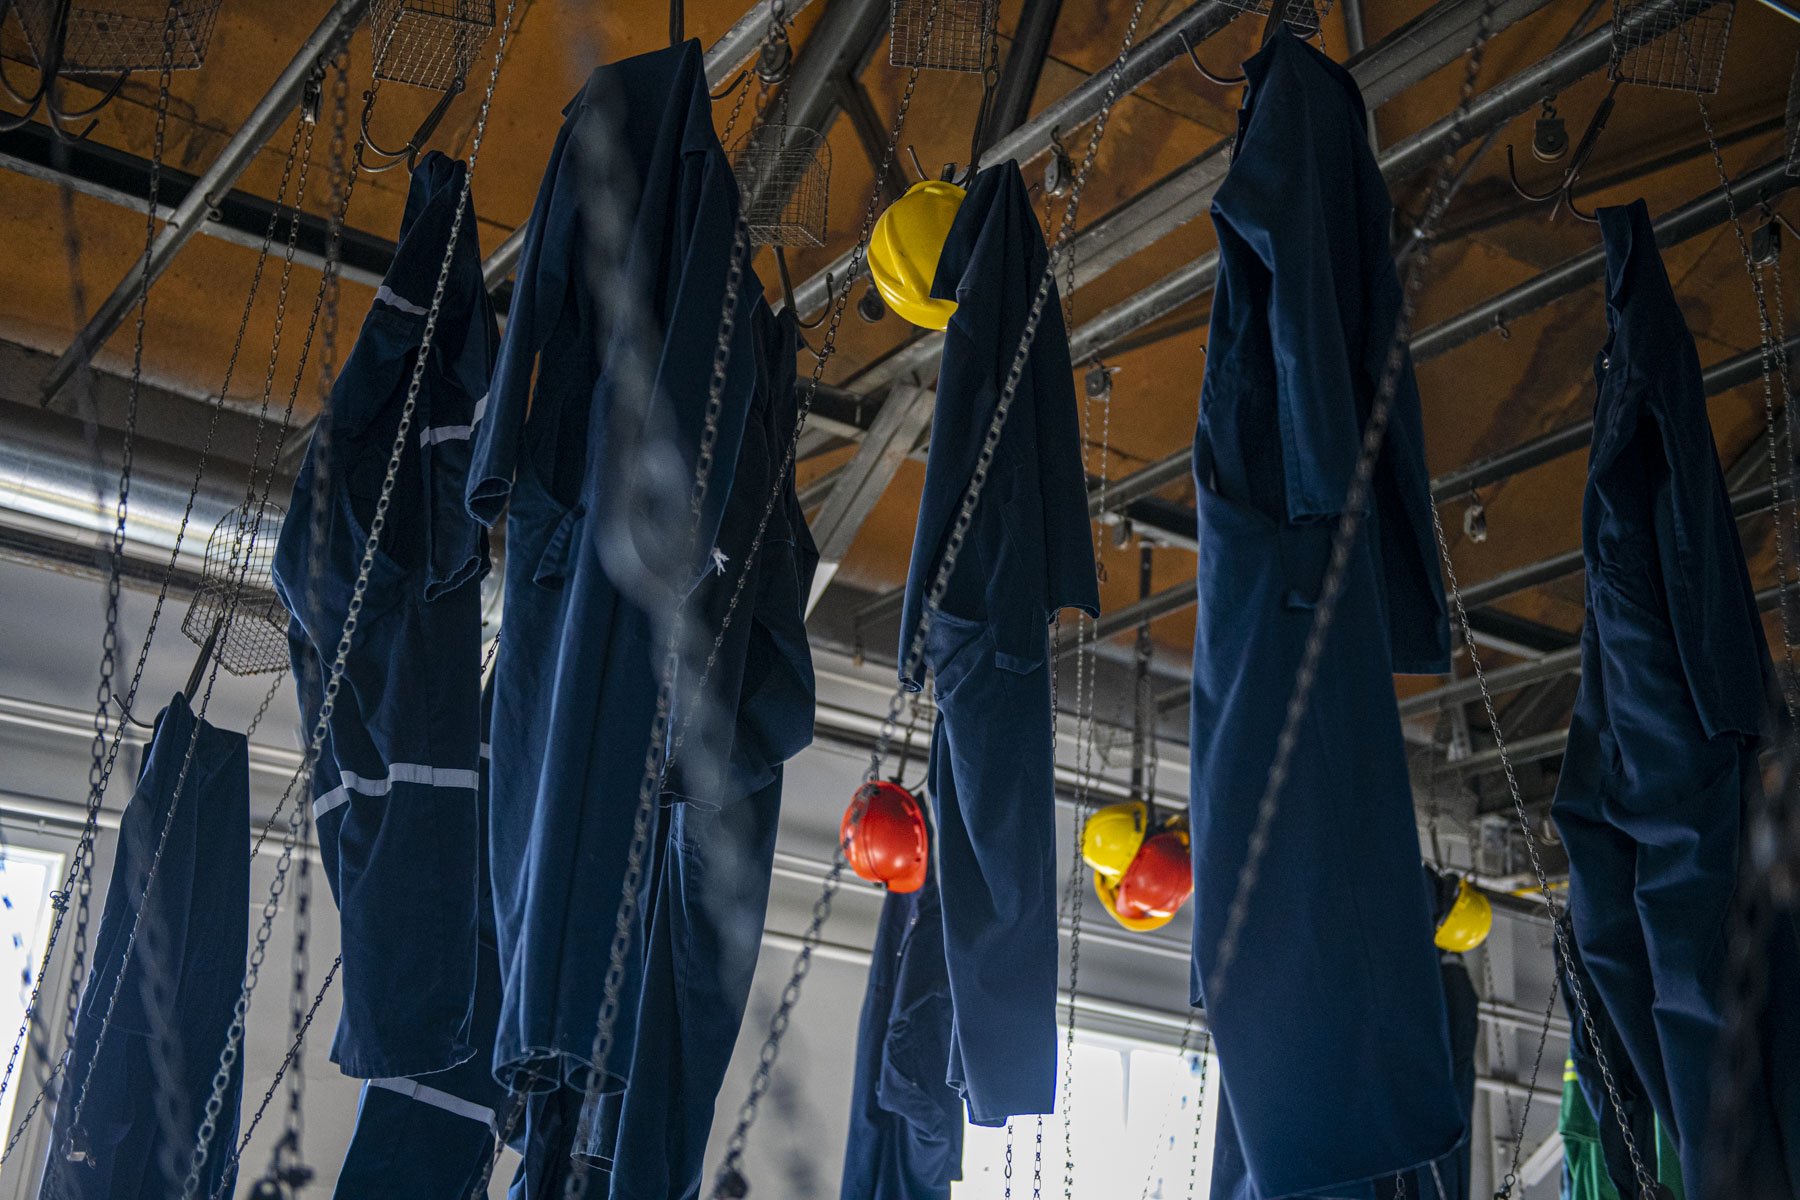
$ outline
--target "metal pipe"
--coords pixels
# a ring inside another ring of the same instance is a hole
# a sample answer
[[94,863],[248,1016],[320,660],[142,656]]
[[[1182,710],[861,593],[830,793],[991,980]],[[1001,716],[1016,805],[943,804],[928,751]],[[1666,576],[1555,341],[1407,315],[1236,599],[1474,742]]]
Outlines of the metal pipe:
[[[756,0],[749,10],[704,53],[704,72],[709,87],[716,89],[757,52],[767,31],[771,0]],[[522,224],[497,246],[483,263],[484,282],[490,293],[498,288],[513,271],[522,250],[527,225]],[[788,0],[785,5],[790,18],[807,8],[814,0]]]
[[[1581,670],[1581,646],[1575,645],[1546,655],[1536,660],[1486,671],[1488,691],[1495,694],[1523,687]],[[1431,712],[1450,705],[1474,700],[1482,695],[1481,681],[1471,675],[1400,700],[1398,706],[1401,717],[1406,717]]]
[[79,367],[85,366],[126,317],[142,288],[154,284],[216,206],[298,104],[315,64],[327,58],[352,33],[369,6],[370,0],[337,0],[322,21],[158,233],[146,262],[141,257],[80,331],[40,383],[46,405]]
[[[1503,452],[1474,461],[1440,475],[1432,481],[1432,495],[1439,500],[1455,497],[1492,484],[1565,455],[1586,449],[1591,441],[1593,421],[1589,418],[1540,435]],[[1715,363],[1704,371],[1702,378],[1705,395],[1712,398],[1760,377],[1762,364],[1761,347]],[[1783,352],[1790,355],[1800,352],[1800,333],[1783,342]]]
[[[1426,361],[1605,278],[1605,247],[1596,245],[1521,284],[1417,333],[1410,344],[1415,361]],[[1734,200],[1738,211],[1748,211],[1800,182],[1786,173],[1785,162],[1778,158],[1747,173],[1732,184],[1729,197],[1724,187],[1716,188],[1655,220],[1657,246],[1667,249],[1729,221]]]

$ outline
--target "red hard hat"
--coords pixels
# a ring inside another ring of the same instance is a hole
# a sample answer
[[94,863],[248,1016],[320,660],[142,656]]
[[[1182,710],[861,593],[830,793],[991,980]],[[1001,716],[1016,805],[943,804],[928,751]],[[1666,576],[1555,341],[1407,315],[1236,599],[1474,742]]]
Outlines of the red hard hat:
[[907,790],[891,782],[881,782],[863,787],[845,811],[839,834],[851,869],[862,879],[886,885],[890,891],[905,893],[917,891],[925,884],[929,852],[927,828],[919,803]]
[[1172,916],[1190,896],[1193,884],[1190,852],[1186,837],[1178,832],[1164,831],[1148,837],[1118,883],[1117,901],[1120,912],[1136,916],[1141,915]]

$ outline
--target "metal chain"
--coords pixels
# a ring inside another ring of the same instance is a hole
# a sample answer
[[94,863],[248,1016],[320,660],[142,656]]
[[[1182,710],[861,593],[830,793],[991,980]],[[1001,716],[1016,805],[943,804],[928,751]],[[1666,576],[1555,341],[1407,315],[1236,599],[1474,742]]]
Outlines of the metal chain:
[[1015,1133],[1013,1121],[1009,1119],[1006,1126],[1006,1137],[1004,1157],[1004,1186],[1003,1194],[1004,1200],[1012,1200],[1013,1190],[1012,1185],[1014,1169],[1014,1145]]
[[[193,478],[142,643],[121,707],[132,712],[169,591],[229,387],[276,229],[279,225],[293,167],[302,146],[301,127],[297,124],[283,167],[281,179],[255,263],[250,288],[221,387],[214,399]],[[91,774],[88,811],[61,895],[66,898],[79,876],[90,871],[101,803],[127,727],[123,721],[116,728],[97,776]],[[0,1076],[0,1097],[5,1094],[27,1030],[38,1014],[39,989],[55,947],[67,907],[57,906],[42,960],[22,1025],[4,1074]],[[77,942],[85,946],[85,916],[78,920]],[[16,1137],[0,1157],[0,1166],[7,1161]],[[290,231],[289,263],[293,252],[293,237]],[[304,144],[309,155],[309,140]]]
[[[603,1088],[624,996],[624,980],[659,797],[669,769],[669,720],[674,708],[677,673],[686,649],[687,599],[691,592],[679,592],[668,624],[656,701],[641,776],[602,989],[602,998],[589,1055],[583,1107],[594,1103]],[[684,570],[697,558],[723,405],[724,390],[734,346],[740,296],[747,264],[750,236],[747,213],[740,209],[735,224],[713,354],[706,403],[689,494],[686,549],[677,569]],[[576,1154],[562,1190],[568,1200],[585,1196],[590,1172],[589,1155]],[[704,687],[696,690],[694,709],[703,706]],[[673,592],[679,580],[664,580]]]
[[[119,480],[108,549],[105,611],[89,773],[89,807],[93,824],[104,793],[106,778],[103,766],[109,731],[119,639],[118,632],[123,559],[141,383],[150,281],[150,264],[155,243],[173,64],[172,33],[177,0],[170,0],[164,12],[164,52],[160,71],[146,209],[144,247],[135,314],[133,350]],[[77,914],[64,1023],[64,1047],[72,1045],[80,993],[85,976],[94,858],[93,842],[90,837],[78,845],[70,868],[75,875]],[[68,901],[68,892],[51,896],[58,924]],[[9,1081],[14,1064],[9,1062],[5,1079]]]
[[[518,0],[509,0],[499,28],[494,60],[472,137],[467,169],[459,192],[447,240],[387,462],[384,478],[363,546],[357,574],[317,716],[302,762],[283,797],[285,804],[302,778],[309,780],[327,734],[365,598],[427,366],[458,241],[466,217],[472,181]],[[266,933],[259,929],[259,941],[238,1000],[188,1174],[181,1200],[194,1200],[200,1184],[200,1176],[223,1106],[223,1095],[244,1034],[250,995],[255,986],[258,953],[266,943]],[[277,874],[264,908],[264,927],[271,923],[279,902],[282,883],[304,820],[298,816],[290,817]],[[341,234],[344,213],[335,214],[327,243],[335,253]],[[353,173],[345,187],[345,208],[356,178]],[[328,253],[326,271],[334,272],[334,258]]]
[[[1173,1142],[1169,1132],[1175,1110],[1171,1107],[1164,1109],[1157,1133],[1151,1143],[1152,1150],[1139,1200],[1149,1200],[1151,1189],[1156,1180],[1157,1161],[1165,1141]],[[1184,1022],[1175,1053],[1180,1060],[1186,1060],[1191,1042],[1199,1022],[1198,1014],[1190,1008],[1188,1015]],[[1198,1103],[1203,1105],[1206,1075],[1205,1048],[1196,1055],[1200,1068]],[[1198,1167],[1191,1167],[1190,1193],[1194,1185],[1193,1174]],[[1193,1151],[1197,1158],[1197,1139]],[[1196,1140],[1198,1135],[1198,1124],[1196,1124]]]
[[1199,1078],[1197,1083],[1195,1116],[1190,1148],[1190,1157],[1187,1200],[1196,1200],[1201,1143],[1204,1124],[1204,1109],[1208,1079],[1211,1043],[1209,1035],[1198,1053]]
[[[933,613],[940,609],[987,477],[1055,281],[1057,264],[1072,237],[1080,200],[1120,90],[1123,71],[1146,1],[1137,0],[1117,58],[1111,69],[1106,90],[1049,259],[1038,284],[1019,343],[1000,392],[992,418],[942,554],[918,625],[911,638],[902,679],[917,678]],[[844,845],[840,840],[790,974],[761,1049],[749,1093],[740,1110],[715,1181],[712,1200],[722,1200],[745,1187],[740,1168],[748,1133],[755,1122],[761,1097],[766,1093],[780,1048],[847,861]],[[882,761],[896,734],[908,692],[904,683],[891,695],[865,775],[865,785],[879,780]],[[840,318],[848,292],[846,288],[834,308],[833,327]],[[791,442],[781,478],[791,469],[794,447]],[[814,372],[814,386],[822,368],[823,359]],[[878,171],[876,183],[878,192],[884,172]],[[858,256],[867,240],[866,233],[859,244]],[[909,79],[907,99],[916,79]]]
[[[704,693],[752,573],[769,524],[793,474],[799,446],[811,408],[828,362],[835,355],[836,343],[851,290],[847,283],[834,297],[819,351],[797,407],[795,426],[751,542],[738,569],[737,579],[694,691]],[[901,95],[887,145],[876,171],[854,249],[844,277],[852,280],[860,273],[885,192],[886,182],[897,158],[898,145],[921,73],[920,67],[911,68]],[[677,760],[692,719],[690,714],[680,723],[668,755],[671,765]],[[932,0],[921,40],[929,36],[939,0]]]
[[288,1071],[299,1062],[303,1053],[305,1037],[341,966],[342,960],[339,955],[328,970],[283,1058],[237,1144],[232,1150],[222,1168],[220,1180],[208,1200],[223,1200],[232,1183],[232,1172],[248,1147],[259,1124]]
[[497,1131],[494,1145],[465,1200],[486,1200],[493,1173],[503,1152],[509,1145],[519,1124],[526,1116],[527,1092],[511,1092],[506,1117]]
[[253,737],[261,722],[266,715],[274,699],[287,679],[288,671],[284,668],[278,672],[247,726],[244,735],[247,741]]
[[1036,1115],[1035,1120],[1035,1139],[1032,1184],[1032,1200],[1041,1200],[1042,1194],[1043,1156],[1044,1122],[1042,1115]]

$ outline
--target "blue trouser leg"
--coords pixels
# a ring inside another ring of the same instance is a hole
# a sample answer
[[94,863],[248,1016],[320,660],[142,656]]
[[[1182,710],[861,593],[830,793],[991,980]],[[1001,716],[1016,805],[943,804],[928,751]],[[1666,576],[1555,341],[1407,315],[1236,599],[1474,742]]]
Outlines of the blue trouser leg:
[[[561,1086],[550,1090],[530,1093],[525,1098],[524,1134],[520,1148],[522,1158],[508,1192],[508,1200],[560,1200],[572,1163],[571,1155],[583,1100],[582,1089]],[[590,1192],[603,1192],[590,1175]]]
[[1053,757],[1048,669],[1043,659],[1026,672],[1002,664],[986,625],[937,613],[928,634],[927,657],[935,676],[940,718],[933,735],[930,776],[938,823],[938,850],[948,973],[955,1016],[951,1058],[973,1122],[998,1126],[1014,1115],[1051,1112],[1055,1087],[1055,1011],[1057,980]]
[[461,1200],[469,1195],[495,1147],[488,1119],[444,1106],[433,1092],[402,1093],[375,1081],[365,1084],[358,1111],[356,1131],[338,1177],[334,1195],[339,1200]]
[[699,1194],[717,1094],[724,1080],[748,1000],[763,933],[782,781],[778,778],[757,793],[717,808],[689,801],[676,806],[670,827],[669,852],[653,924],[640,1021],[638,1062],[627,1086],[611,1151],[613,1200],[691,1200]]

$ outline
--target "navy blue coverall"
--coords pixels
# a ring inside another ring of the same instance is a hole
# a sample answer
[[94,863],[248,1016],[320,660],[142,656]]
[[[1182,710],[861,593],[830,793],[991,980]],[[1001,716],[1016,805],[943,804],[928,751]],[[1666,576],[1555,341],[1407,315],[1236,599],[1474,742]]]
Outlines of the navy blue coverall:
[[[977,1123],[997,1126],[1016,1114],[1051,1112],[1054,1096],[1057,957],[1053,754],[1047,623],[1065,606],[1097,614],[1098,598],[1072,371],[1059,303],[1053,286],[941,610],[930,615],[923,662],[932,674],[940,713],[930,752],[930,790],[937,810],[938,854],[949,977],[956,1014],[949,1073]],[[940,257],[932,295],[959,302],[945,337],[927,467],[904,599],[900,651],[904,686],[919,690],[924,674],[907,675],[909,650],[1021,336],[1049,256],[1016,164],[1009,161],[983,170],[973,180]]]
[[[479,937],[480,580],[488,568],[486,536],[463,508],[472,427],[485,400],[497,329],[482,280],[473,209],[466,211],[379,546],[312,786],[319,845],[339,912],[343,960],[340,1018],[330,1053],[347,1075],[389,1079],[446,1070],[470,1058]],[[330,399],[328,441],[315,437],[296,482],[274,561],[274,585],[291,615],[289,641],[305,740],[314,730],[378,499],[467,168],[434,151],[413,172],[398,249]],[[314,518],[324,532],[318,581],[311,580]],[[314,479],[324,469],[326,512],[314,514]]]
[[[199,720],[179,693],[159,715],[134,794],[123,812],[117,849],[60,1097],[40,1196],[45,1200],[108,1200],[179,1196],[242,983],[249,932],[249,784],[247,739]],[[201,1182],[203,1196],[225,1186],[237,1130],[242,1078],[241,1057],[233,1069]],[[65,1160],[77,1095],[88,1091],[75,1144],[87,1149],[91,1163]],[[145,883],[165,827],[169,832],[154,879]],[[102,1045],[101,1026],[116,986],[119,995]],[[136,917],[139,937],[128,964],[123,953]],[[193,752],[179,796],[174,791],[192,742]]]
[[776,316],[760,302],[753,317],[758,383],[718,537],[716,567],[691,594],[687,611],[703,653],[722,627],[725,634],[700,707],[697,663],[689,664],[672,724],[687,731],[671,765],[660,875],[656,888],[634,1061],[624,1093],[608,1099],[581,1148],[607,1167],[612,1200],[691,1200],[699,1195],[715,1103],[738,1038],[760,950],[773,863],[784,763],[813,740],[815,685],[803,611],[818,557],[788,472],[729,627],[724,618],[794,435],[796,332],[791,314]]
[[[1587,605],[1581,682],[1552,812],[1570,856],[1570,914],[1585,966],[1653,1105],[1675,1138],[1687,1193],[1698,1198],[1709,1168],[1713,1056],[1726,1020],[1721,989],[1746,811],[1762,787],[1757,754],[1770,719],[1768,650],[1708,420],[1697,353],[1662,262],[1642,201],[1599,212],[1607,256],[1608,340],[1596,363],[1595,429],[1582,516]],[[1798,1164],[1786,1161],[1780,1129],[1800,1121],[1794,1065],[1769,1052],[1736,1135],[1746,1144],[1749,1177],[1728,1180],[1742,1195],[1793,1195]],[[1770,967],[1778,979],[1791,969],[1792,941],[1770,948]]]
[[[365,1083],[352,1136],[332,1195],[338,1200],[384,1197],[393,1200],[466,1200],[495,1151],[495,1136],[505,1119],[509,1097],[492,1075],[491,1052],[499,1012],[500,985],[492,906],[492,889],[484,854],[480,863],[480,943],[471,1033],[475,1054],[450,1070],[406,1078],[371,1079]],[[485,823],[487,808],[487,748],[484,741],[480,774],[480,817]],[[483,730],[491,719],[492,685],[483,690]]]
[[[658,687],[662,645],[644,593],[609,570],[631,550],[648,559],[666,548],[609,543],[635,514],[618,512],[638,495],[631,472],[656,468],[679,482],[682,527],[708,393],[737,209],[736,183],[712,125],[700,49],[693,41],[598,68],[568,107],[530,220],[487,411],[478,423],[468,497],[470,512],[490,526],[506,511],[507,650],[497,664],[489,831],[504,995],[494,1069],[515,1090],[583,1089],[594,1066],[590,1059]],[[756,382],[751,313],[761,289],[746,276],[722,401],[714,463],[693,561],[680,564],[690,588],[714,562],[712,552]],[[632,1061],[650,896],[647,887],[637,913],[604,1090],[617,1089]],[[612,441],[625,408],[638,405],[659,439],[638,456]]]
[[960,1179],[964,1126],[962,1098],[945,1081],[952,1017],[940,899],[933,872],[921,889],[911,893],[889,893],[883,902],[859,1027],[841,1200],[949,1200],[952,1182]]
[[1357,540],[1224,997],[1210,1004],[1206,994],[1329,557],[1331,543],[1391,342],[1401,292],[1389,248],[1390,199],[1368,147],[1362,100],[1349,73],[1303,42],[1282,32],[1245,65],[1249,81],[1231,170],[1212,203],[1221,256],[1194,452],[1200,556],[1191,725],[1195,899],[1192,1002],[1205,1005],[1223,1071],[1222,1148],[1235,1131],[1257,1196],[1367,1195],[1374,1181],[1450,1156],[1467,1134],[1457,1090],[1392,674],[1447,670],[1447,621],[1431,526],[1419,403],[1409,362],[1400,373],[1366,520]]

